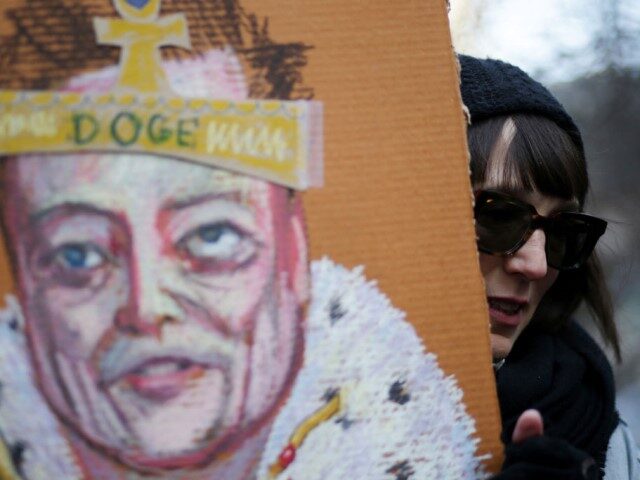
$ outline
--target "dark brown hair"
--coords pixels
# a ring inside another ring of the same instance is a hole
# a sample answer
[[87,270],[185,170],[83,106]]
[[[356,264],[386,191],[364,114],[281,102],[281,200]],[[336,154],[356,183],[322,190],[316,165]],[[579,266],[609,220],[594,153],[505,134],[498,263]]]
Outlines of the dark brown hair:
[[[568,200],[577,199],[582,210],[589,187],[585,157],[566,132],[551,120],[539,115],[527,114],[512,114],[490,118],[468,128],[468,139],[471,161],[471,178],[473,185],[483,185],[495,148],[502,137],[505,124],[509,118],[516,129],[513,138],[505,148],[501,184],[530,191],[536,190],[543,194]],[[546,294],[532,320],[539,326],[550,331],[556,330],[566,323],[583,300],[591,312],[597,326],[606,342],[611,346],[618,361],[621,357],[619,336],[615,325],[611,298],[597,254],[593,252],[587,263],[577,270],[560,272],[556,281]]]

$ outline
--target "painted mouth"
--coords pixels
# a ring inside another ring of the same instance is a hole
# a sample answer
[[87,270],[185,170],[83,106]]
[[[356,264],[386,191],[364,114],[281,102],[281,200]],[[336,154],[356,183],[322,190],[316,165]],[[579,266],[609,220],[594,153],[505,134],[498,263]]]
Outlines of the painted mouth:
[[517,326],[522,322],[523,318],[522,313],[528,304],[526,301],[511,298],[495,297],[487,297],[491,319],[497,323],[509,326]]
[[163,401],[168,400],[177,396],[190,387],[195,381],[203,376],[209,367],[186,358],[152,358],[134,367],[119,378],[120,380],[139,395],[152,400]]

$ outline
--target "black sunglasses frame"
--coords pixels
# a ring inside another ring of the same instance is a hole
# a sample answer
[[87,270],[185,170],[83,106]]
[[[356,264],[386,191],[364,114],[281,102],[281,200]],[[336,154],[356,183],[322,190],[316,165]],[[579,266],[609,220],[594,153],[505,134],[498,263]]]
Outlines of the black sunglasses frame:
[[534,206],[510,195],[494,190],[480,190],[475,193],[474,217],[477,218],[479,209],[489,200],[497,199],[503,202],[516,206],[529,214],[529,218],[523,217],[529,224],[521,237],[513,246],[506,250],[493,249],[482,244],[478,237],[478,249],[487,254],[509,256],[515,254],[528,240],[536,229],[542,229],[547,236],[553,227],[560,218],[577,220],[587,227],[587,237],[576,261],[570,265],[563,265],[550,262],[549,241],[545,245],[545,252],[549,266],[562,271],[575,270],[582,266],[592,252],[598,240],[605,233],[607,226],[607,222],[601,218],[578,212],[559,212],[547,217],[539,214]]

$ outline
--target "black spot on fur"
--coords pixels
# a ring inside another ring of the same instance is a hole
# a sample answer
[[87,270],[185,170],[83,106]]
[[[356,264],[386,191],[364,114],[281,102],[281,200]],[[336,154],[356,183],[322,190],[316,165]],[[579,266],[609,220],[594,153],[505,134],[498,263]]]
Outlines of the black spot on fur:
[[415,473],[415,472],[409,462],[407,460],[396,463],[385,472],[395,476],[395,480],[409,480]]
[[329,402],[339,393],[339,389],[337,388],[330,388],[325,391],[325,392],[321,398],[321,400],[322,400],[328,403]]
[[346,415],[345,415],[336,419],[335,423],[338,424],[342,426],[343,430],[347,430],[357,421],[349,419]]
[[13,465],[17,472],[22,476],[23,472],[24,454],[28,447],[26,443],[21,441],[18,441],[9,447],[9,451]]
[[332,325],[345,316],[347,312],[343,308],[339,299],[334,299],[331,301],[329,314],[330,320]]
[[389,390],[389,400],[402,405],[406,404],[411,398],[409,393],[406,389],[404,381],[396,380],[391,386]]
[[19,323],[17,318],[15,317],[13,317],[9,322],[9,326],[12,330],[17,331],[19,328]]

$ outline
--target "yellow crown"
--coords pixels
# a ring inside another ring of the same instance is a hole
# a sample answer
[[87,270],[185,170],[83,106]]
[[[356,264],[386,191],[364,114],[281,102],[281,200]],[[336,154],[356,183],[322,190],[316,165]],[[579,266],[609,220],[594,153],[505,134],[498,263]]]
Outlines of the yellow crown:
[[221,99],[182,98],[171,91],[161,62],[160,47],[172,45],[190,49],[188,26],[184,14],[160,15],[161,0],[112,0],[121,18],[94,18],[97,43],[121,47],[120,69],[116,87],[110,94],[86,94],[55,92],[0,90],[0,156],[34,153],[126,152],[148,153],[179,158],[255,176],[296,189],[303,189],[322,185],[322,104],[314,101],[233,101]]

